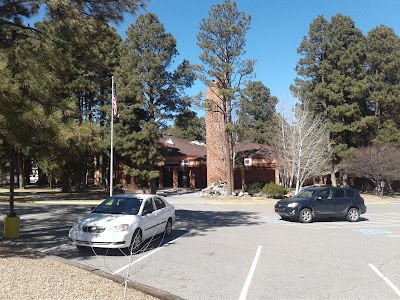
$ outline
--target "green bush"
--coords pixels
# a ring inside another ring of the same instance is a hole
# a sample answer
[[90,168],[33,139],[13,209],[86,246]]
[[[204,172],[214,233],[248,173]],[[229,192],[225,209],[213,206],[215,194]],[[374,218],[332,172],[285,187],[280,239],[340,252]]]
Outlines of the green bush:
[[288,190],[284,187],[272,182],[270,182],[263,187],[262,192],[264,194],[268,197],[274,197],[272,198],[279,197],[281,198],[288,193]]
[[262,183],[258,182],[253,182],[255,183],[251,183],[246,186],[246,190],[250,195],[254,195],[259,194],[262,190]]

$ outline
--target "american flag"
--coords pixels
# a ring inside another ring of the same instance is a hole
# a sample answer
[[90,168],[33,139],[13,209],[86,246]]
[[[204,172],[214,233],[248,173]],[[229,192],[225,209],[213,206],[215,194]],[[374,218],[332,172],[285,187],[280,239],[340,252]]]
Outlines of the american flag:
[[115,84],[113,84],[112,89],[112,105],[114,117],[115,115],[118,119],[120,115],[118,108],[118,99],[116,93]]

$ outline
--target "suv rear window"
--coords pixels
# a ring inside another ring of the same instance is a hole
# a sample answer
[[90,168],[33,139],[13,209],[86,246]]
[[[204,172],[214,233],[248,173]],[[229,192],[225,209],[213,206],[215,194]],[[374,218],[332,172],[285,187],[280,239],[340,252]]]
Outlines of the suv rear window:
[[352,190],[348,189],[350,190],[346,190],[347,197],[354,197],[355,196],[355,192],[356,191]]

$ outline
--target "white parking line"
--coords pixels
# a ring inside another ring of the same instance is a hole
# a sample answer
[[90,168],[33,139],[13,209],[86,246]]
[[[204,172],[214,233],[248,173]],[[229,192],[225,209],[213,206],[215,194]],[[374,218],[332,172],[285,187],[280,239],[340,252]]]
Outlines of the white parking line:
[[131,262],[125,266],[113,272],[116,274],[118,274],[124,270],[135,264],[151,255],[160,250],[164,247],[168,245],[173,243],[181,238],[182,236],[176,239],[169,242],[160,247],[157,248],[147,254],[132,262]]
[[50,251],[55,250],[63,246],[64,245],[59,245],[61,246],[57,246],[49,248],[45,249],[47,248],[39,250],[40,252],[45,253]]
[[384,228],[393,228],[400,227],[400,218],[396,218],[396,216],[391,214],[379,215],[374,215],[370,214],[369,216],[364,216],[371,218],[365,221],[355,222],[340,221],[340,222],[335,221],[331,222],[327,222],[319,221],[309,224],[304,224],[296,222],[290,222],[271,217],[266,217],[262,220],[265,223],[275,225],[277,224],[286,226],[299,227],[309,229],[318,229],[316,230],[324,229],[343,229],[366,228],[377,228],[375,227]]
[[400,295],[400,290],[386,277],[372,264],[368,264],[375,272],[379,277],[380,277],[394,290],[399,297]]
[[259,258],[262,246],[258,246],[258,248],[254,259],[248,275],[244,286],[241,293],[239,300],[245,300],[247,295],[248,289],[250,285],[252,278],[253,275]]

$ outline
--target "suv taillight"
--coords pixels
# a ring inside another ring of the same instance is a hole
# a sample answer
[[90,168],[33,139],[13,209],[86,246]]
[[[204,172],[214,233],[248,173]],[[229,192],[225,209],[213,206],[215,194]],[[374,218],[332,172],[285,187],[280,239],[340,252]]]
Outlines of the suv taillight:
[[364,198],[360,196],[358,197],[360,197],[360,201],[364,204]]

